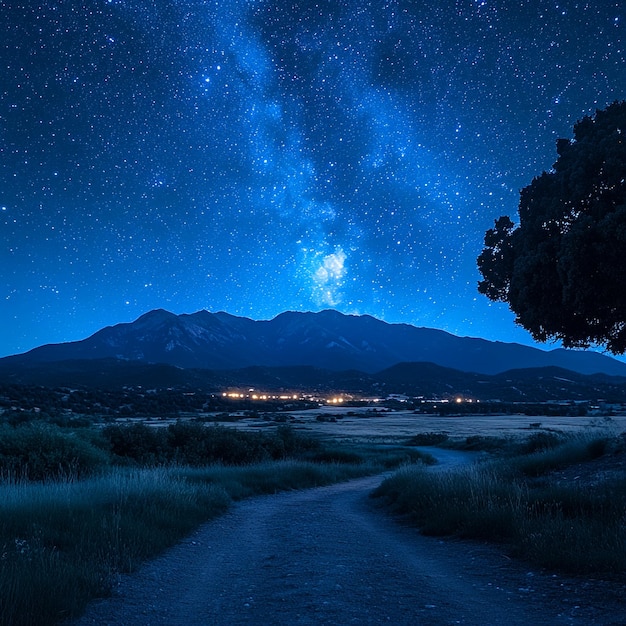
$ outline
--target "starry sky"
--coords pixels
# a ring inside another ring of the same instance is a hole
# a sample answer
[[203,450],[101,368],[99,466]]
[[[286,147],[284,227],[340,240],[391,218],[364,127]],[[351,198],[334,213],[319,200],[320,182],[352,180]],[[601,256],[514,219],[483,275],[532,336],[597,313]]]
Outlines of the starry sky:
[[266,320],[285,310],[319,310],[328,308],[497,340],[533,343],[527,333],[514,325],[510,310],[478,294],[476,261],[486,231],[500,214],[516,215],[520,189],[556,161],[555,139],[570,136],[576,120],[626,96],[626,9],[623,1],[510,0],[327,0],[291,2],[260,0],[42,0],[35,2],[0,1],[4,29],[0,47],[0,356],[21,352],[41,344],[80,339],[111,323],[127,322],[156,307],[187,314],[204,308]]

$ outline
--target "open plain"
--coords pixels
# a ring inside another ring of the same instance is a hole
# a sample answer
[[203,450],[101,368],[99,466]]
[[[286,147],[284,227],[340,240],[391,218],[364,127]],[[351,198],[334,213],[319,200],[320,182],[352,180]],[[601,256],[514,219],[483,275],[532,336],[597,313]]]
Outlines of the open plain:
[[[298,430],[317,435],[354,441],[363,441],[396,443],[419,433],[430,432],[445,433],[454,439],[476,436],[491,436],[504,437],[527,436],[536,431],[575,432],[592,429],[600,434],[604,432],[616,435],[626,431],[626,415],[621,414],[610,416],[533,416],[517,414],[455,415],[444,416],[399,410],[395,411],[329,406],[317,409],[289,412],[290,424]],[[222,425],[249,430],[269,427],[273,422],[254,418],[243,418],[233,422],[223,422]]]

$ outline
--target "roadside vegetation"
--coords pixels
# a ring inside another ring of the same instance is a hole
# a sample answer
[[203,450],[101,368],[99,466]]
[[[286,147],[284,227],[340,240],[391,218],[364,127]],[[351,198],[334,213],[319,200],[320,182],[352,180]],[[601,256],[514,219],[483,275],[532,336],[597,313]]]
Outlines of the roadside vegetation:
[[392,448],[328,446],[285,425],[255,433],[192,422],[178,422],[159,428],[138,424],[109,425],[102,428],[84,427],[65,427],[40,421],[29,421],[21,424],[0,424],[0,623],[14,626],[53,624],[78,615],[90,599],[108,594],[119,573],[135,570],[139,564],[190,534],[199,525],[225,512],[232,501],[256,495],[323,485],[378,472],[426,457],[402,446]]
[[601,464],[626,453],[626,438],[593,432],[567,435],[549,432],[538,432],[524,440],[501,438],[469,438],[460,442],[450,442],[440,434],[430,433],[414,437],[411,442],[415,446],[418,442],[491,451],[489,460],[443,472],[427,471],[421,466],[404,467],[383,482],[373,495],[383,500],[393,512],[407,516],[426,534],[438,536],[453,535],[465,538],[494,541],[508,546],[512,555],[550,569],[571,573],[622,573],[626,568],[626,473],[622,464],[621,471],[601,471]]

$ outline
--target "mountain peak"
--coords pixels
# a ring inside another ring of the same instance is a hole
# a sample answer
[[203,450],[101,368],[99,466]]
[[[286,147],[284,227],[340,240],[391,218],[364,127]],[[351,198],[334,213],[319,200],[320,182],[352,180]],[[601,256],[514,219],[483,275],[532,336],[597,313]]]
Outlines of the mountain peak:
[[162,321],[178,317],[175,314],[161,308],[158,308],[145,313],[135,320],[134,324],[139,323],[151,322],[158,321]]

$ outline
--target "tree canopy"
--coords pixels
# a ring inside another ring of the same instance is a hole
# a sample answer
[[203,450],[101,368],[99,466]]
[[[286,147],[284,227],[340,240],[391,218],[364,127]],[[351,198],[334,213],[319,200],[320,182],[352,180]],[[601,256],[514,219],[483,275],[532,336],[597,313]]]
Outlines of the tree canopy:
[[478,290],[492,300],[507,302],[516,316],[516,322],[529,331],[537,341],[561,340],[566,347],[587,347],[591,345],[604,345],[609,351],[620,354],[626,352],[626,102],[617,102],[574,124],[573,140],[557,139],[558,158],[551,171],[534,178],[520,193],[519,224],[515,225],[508,216],[501,216],[485,236],[485,246],[477,261],[483,278],[478,285]]

